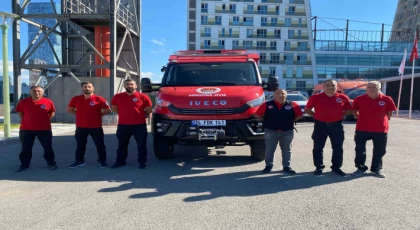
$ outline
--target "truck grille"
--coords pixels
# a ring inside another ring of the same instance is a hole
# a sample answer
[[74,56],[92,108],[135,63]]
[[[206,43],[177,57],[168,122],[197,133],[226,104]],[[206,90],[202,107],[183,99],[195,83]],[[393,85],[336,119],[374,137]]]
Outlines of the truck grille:
[[180,113],[185,114],[193,114],[204,115],[208,114],[212,115],[217,114],[228,115],[233,114],[235,113],[235,109],[213,109],[209,110],[199,109],[179,109]]
[[173,105],[169,105],[168,109],[174,113],[178,114],[193,115],[226,115],[239,114],[244,112],[250,108],[249,105],[245,104],[243,106],[236,108],[231,108],[211,109],[200,109],[182,108],[178,108]]

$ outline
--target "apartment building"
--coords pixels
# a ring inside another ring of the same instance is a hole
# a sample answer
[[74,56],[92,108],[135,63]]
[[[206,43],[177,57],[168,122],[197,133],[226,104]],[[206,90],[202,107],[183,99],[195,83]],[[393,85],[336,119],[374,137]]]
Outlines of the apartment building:
[[414,41],[414,35],[415,29],[420,27],[420,11],[418,10],[419,0],[399,0],[396,11],[392,28],[393,33],[392,34],[390,41]]
[[261,58],[259,65],[263,78],[273,75],[279,76],[281,87],[294,90],[309,90],[318,82],[315,65],[315,57],[311,32],[312,31],[310,5],[309,0],[188,0],[187,46],[189,50],[224,49],[243,49],[258,52]]

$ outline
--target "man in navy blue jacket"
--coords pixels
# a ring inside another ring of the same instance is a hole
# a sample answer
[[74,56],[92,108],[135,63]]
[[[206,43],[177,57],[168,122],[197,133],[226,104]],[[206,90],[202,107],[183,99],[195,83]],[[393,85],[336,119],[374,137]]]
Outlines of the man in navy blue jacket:
[[261,105],[254,116],[263,121],[265,132],[265,143],[266,147],[265,156],[265,160],[266,166],[262,173],[268,173],[272,171],[274,155],[278,143],[282,153],[282,159],[283,171],[292,174],[296,173],[290,166],[292,144],[294,136],[294,128],[295,122],[303,117],[302,111],[297,103],[286,100],[287,95],[287,91],[282,89],[277,89],[273,94],[274,100],[268,101]]

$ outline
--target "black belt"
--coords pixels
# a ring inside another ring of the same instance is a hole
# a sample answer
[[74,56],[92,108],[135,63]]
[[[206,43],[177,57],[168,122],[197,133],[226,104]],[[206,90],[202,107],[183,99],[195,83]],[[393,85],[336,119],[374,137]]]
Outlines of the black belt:
[[324,124],[328,126],[340,124],[342,124],[342,120],[333,122],[325,122],[317,120],[315,120],[315,123]]

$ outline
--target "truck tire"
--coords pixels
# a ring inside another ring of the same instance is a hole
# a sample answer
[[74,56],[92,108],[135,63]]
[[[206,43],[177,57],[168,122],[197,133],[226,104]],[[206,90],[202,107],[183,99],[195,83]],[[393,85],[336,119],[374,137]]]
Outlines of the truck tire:
[[172,158],[174,150],[174,144],[173,144],[168,140],[161,138],[154,137],[153,142],[153,144],[155,156],[158,159],[167,159]]
[[252,158],[257,161],[261,161],[265,160],[265,140],[255,140],[250,143],[251,155]]

